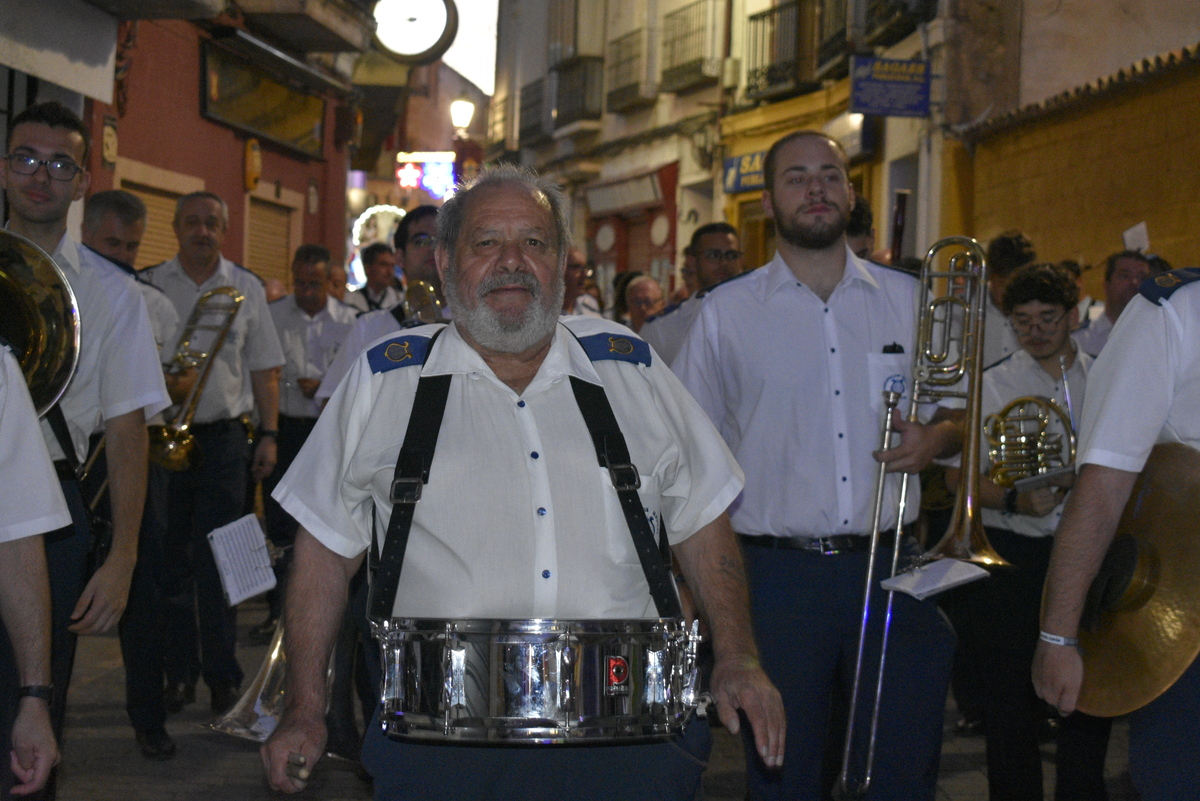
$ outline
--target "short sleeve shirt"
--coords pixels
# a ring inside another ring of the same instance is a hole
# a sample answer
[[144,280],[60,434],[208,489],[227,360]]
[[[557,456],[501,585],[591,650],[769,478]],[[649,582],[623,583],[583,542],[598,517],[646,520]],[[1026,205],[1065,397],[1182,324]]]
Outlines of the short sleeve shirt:
[[391,311],[375,311],[358,316],[334,358],[326,371],[315,396],[318,402],[332,396],[337,387],[369,344],[381,338],[402,331],[401,325]]
[[280,413],[293,417],[316,418],[320,412],[319,401],[305,397],[297,379],[302,378],[319,379],[323,377],[353,325],[357,316],[354,309],[331,298],[327,298],[326,305],[311,317],[296,304],[294,296],[287,296],[268,305],[277,330],[285,358],[280,385]]
[[[633,334],[606,321],[580,317],[560,322],[549,351],[531,384],[519,395],[500,381],[451,324],[437,339],[425,364],[375,372],[368,353],[361,356],[334,394],[305,445],[274,494],[284,508],[328,548],[348,558],[364,552],[374,531],[384,533],[391,513],[390,485],[420,375],[453,375],[430,475],[416,508],[395,606],[396,617],[640,619],[657,616],[632,538],[607,470],[601,467],[569,382],[571,376],[603,385],[641,478],[639,493],[652,528],[662,527],[670,543],[678,543],[718,517],[742,487],[742,474],[710,422],[671,373],[661,365],[589,359],[576,338],[597,334],[628,340]],[[421,327],[408,336],[430,336],[434,327]]]
[[[197,285],[185,272],[177,257],[163,263],[143,270],[140,276],[166,294],[186,326],[198,299],[208,291],[222,287],[234,287],[243,297],[225,341],[216,356],[199,401],[194,418],[194,423],[206,423],[238,417],[251,411],[254,403],[249,373],[282,366],[284,359],[277,332],[268,310],[262,282],[251,272],[222,257],[216,271],[202,285]],[[197,330],[193,342],[195,347],[207,351],[217,335],[215,331]]]
[[647,341],[669,366],[673,365],[688,329],[698,313],[702,300],[702,294],[695,294],[647,321],[639,333]]

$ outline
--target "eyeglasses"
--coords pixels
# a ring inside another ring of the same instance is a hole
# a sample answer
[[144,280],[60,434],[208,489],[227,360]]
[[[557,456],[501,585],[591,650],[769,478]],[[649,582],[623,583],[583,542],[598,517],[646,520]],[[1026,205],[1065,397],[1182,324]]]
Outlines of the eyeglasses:
[[84,169],[72,161],[63,159],[45,160],[35,158],[24,154],[16,153],[5,156],[11,170],[15,173],[26,175],[34,175],[41,166],[45,165],[50,178],[58,181],[67,182],[71,180]]
[[715,249],[708,249],[700,251],[700,256],[705,259],[712,261],[722,261],[733,262],[739,260],[743,255],[743,251],[734,249],[725,250]]
[[1058,312],[1045,312],[1034,318],[1011,315],[1009,319],[1014,332],[1021,336],[1028,335],[1035,327],[1044,332],[1053,331],[1063,319],[1067,312],[1065,309]]
[[408,245],[423,248],[433,247],[435,243],[435,237],[426,233],[416,233],[408,241]]

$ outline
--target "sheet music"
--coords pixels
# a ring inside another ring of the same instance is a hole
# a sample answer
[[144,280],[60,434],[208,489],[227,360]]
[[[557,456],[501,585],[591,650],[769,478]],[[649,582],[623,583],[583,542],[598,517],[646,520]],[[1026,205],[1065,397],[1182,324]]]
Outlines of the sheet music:
[[265,536],[256,516],[250,514],[210,532],[208,538],[219,572],[227,601],[232,606],[274,588],[276,584]]
[[894,576],[881,582],[882,589],[903,592],[921,600],[958,586],[986,577],[989,572],[974,564],[956,559],[944,558]]

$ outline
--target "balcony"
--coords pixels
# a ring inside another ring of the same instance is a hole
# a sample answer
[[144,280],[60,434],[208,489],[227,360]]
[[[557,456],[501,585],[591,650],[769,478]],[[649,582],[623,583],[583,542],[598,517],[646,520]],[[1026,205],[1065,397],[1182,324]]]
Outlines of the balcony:
[[747,79],[746,96],[751,99],[768,99],[798,93],[811,87],[811,56],[802,39],[801,3],[796,0],[790,0],[768,10],[751,15],[748,22],[747,65]]
[[267,34],[296,52],[326,52],[365,51],[370,44],[375,28],[375,21],[369,13],[346,0],[239,0],[238,6],[244,15],[248,27]]
[[720,76],[721,60],[715,56],[716,16],[716,0],[697,0],[665,16],[664,20],[663,49],[664,66],[660,86],[661,91],[683,92],[715,84]]
[[[897,43],[914,31],[920,22],[928,22],[936,17],[937,7],[936,0],[919,0],[913,3],[906,0],[868,0],[863,43],[873,47],[888,47]],[[823,78],[843,78],[848,72],[846,22],[847,0],[823,0],[820,4],[820,17],[818,59],[818,75]]]
[[91,4],[123,20],[176,19],[207,19],[217,16],[224,8],[225,4],[224,0],[89,0]]
[[502,96],[497,94],[488,105],[487,133],[486,138],[489,149],[496,148],[505,149],[507,145],[511,115],[512,98],[508,96]]
[[819,5],[817,68],[818,75],[823,78],[835,78],[845,75],[848,67],[846,37],[847,39],[847,0],[822,0]]
[[654,105],[658,89],[647,80],[647,30],[639,29],[609,42],[607,61],[607,83],[608,89],[606,100],[608,111],[623,112]]
[[[601,119],[603,108],[603,57],[578,57],[562,64],[555,71],[558,77],[554,115],[555,134],[563,134],[568,127],[585,122],[597,122]],[[598,126],[576,126],[591,130]]]
[[519,142],[521,147],[536,145],[549,139],[553,132],[551,117],[552,111],[548,102],[548,84],[554,76],[550,74],[523,86],[520,95]]

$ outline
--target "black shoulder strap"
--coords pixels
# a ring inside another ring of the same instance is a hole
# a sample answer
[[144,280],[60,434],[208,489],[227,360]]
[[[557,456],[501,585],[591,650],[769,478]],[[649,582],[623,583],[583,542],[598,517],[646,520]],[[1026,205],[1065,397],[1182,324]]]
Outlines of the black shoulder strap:
[[641,485],[638,471],[632,463],[627,446],[603,387],[571,376],[570,381],[580,410],[596,448],[599,464],[608,470],[628,525],[659,616],[666,618],[682,618],[682,612],[675,585],[666,562],[668,552],[664,543],[657,545],[637,489]]
[[67,462],[78,477],[80,470],[80,464],[72,441],[64,414],[59,404],[55,403],[46,413],[45,418],[49,423]]
[[407,431],[398,457],[391,489],[392,511],[381,554],[374,570],[368,605],[369,617],[381,620],[391,616],[416,504],[420,498],[423,485],[428,482],[430,469],[442,421],[452,375],[422,376],[418,382]]
[[402,328],[405,327],[406,319],[404,312],[404,304],[399,304],[390,309],[389,311],[396,321]]

